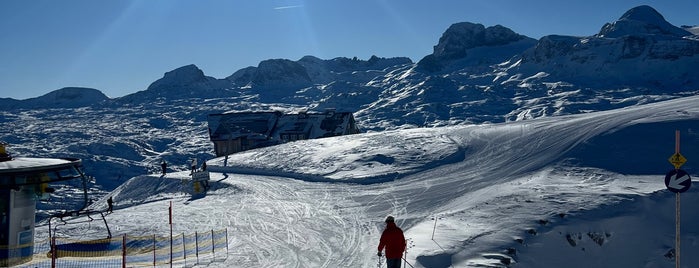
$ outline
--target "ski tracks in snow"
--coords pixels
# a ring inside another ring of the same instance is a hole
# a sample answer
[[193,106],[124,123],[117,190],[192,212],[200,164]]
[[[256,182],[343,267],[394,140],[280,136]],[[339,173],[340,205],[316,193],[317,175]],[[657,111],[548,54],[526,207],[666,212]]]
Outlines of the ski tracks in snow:
[[[369,257],[373,248],[365,245],[376,238],[375,230],[368,228],[365,214],[364,207],[348,200],[345,187],[352,187],[351,185],[310,183],[286,178],[245,175],[239,175],[227,182],[236,186],[211,192],[206,198],[190,201],[212,203],[209,210],[186,213],[186,215],[199,214],[200,225],[209,225],[213,228],[229,228],[229,259],[225,263],[234,263],[243,267],[366,267],[373,262]],[[234,192],[229,189],[239,189]]]

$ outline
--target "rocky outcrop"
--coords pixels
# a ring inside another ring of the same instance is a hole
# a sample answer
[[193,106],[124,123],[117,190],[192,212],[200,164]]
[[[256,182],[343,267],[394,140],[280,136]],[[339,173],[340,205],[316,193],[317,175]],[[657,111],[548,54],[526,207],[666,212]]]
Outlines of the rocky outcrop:
[[477,24],[468,22],[462,22],[451,25],[443,34],[440,38],[438,43],[434,48],[434,52],[418,62],[418,68],[423,71],[430,72],[442,71],[447,69],[462,68],[469,66],[482,66],[501,62],[517,54],[534,45],[537,40],[515,33],[510,29],[500,25],[491,26],[487,28],[481,24]]
[[498,25],[486,28],[484,25],[467,22],[452,24],[439,39],[439,43],[434,48],[433,56],[440,60],[451,59],[456,59],[466,57],[468,49],[485,46],[498,46],[503,45],[521,40],[527,37],[517,34],[508,28]]
[[654,35],[664,35],[677,37],[681,37],[691,35],[691,33],[681,28],[675,26],[666,21],[663,16],[650,6],[643,5],[631,9],[624,14],[615,22],[605,24],[597,35],[599,37],[616,38],[628,35],[643,35],[647,34]]
[[197,97],[204,98],[217,96],[224,97],[233,94],[227,90],[232,87],[230,81],[223,79],[218,79],[204,75],[203,71],[193,64],[189,64],[165,73],[163,77],[152,83],[146,90],[137,92],[114,100],[115,104],[150,102],[158,100],[172,100],[176,99]]
[[657,11],[647,6],[640,6],[630,10],[614,23],[607,23],[597,35],[586,37],[578,37],[553,35],[542,37],[536,45],[522,54],[521,61],[512,71],[532,74],[543,72],[561,80],[589,86],[649,86],[657,91],[678,91],[688,87],[699,87],[699,69],[692,66],[699,66],[699,40],[687,38],[691,33],[668,23]]

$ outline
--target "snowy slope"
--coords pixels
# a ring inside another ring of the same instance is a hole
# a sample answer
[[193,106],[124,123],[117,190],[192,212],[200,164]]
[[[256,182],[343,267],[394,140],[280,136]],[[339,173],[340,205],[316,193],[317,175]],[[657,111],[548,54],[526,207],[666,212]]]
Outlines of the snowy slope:
[[[667,211],[668,200],[660,180],[670,166],[666,159],[674,152],[674,129],[682,129],[688,170],[695,175],[691,163],[697,156],[696,111],[697,79],[699,37],[683,35],[682,31],[696,33],[696,27],[678,31],[647,6],[632,9],[605,29],[612,36],[547,36],[538,41],[518,35],[503,26],[487,27],[472,23],[459,23],[437,43],[434,58],[414,64],[407,58],[335,59],[323,60],[308,56],[296,61],[274,59],[239,71],[224,79],[210,78],[193,64],[168,72],[144,91],[104,102],[105,96],[87,88],[71,103],[82,107],[69,109],[51,102],[25,107],[31,100],[2,99],[0,140],[10,143],[9,151],[18,156],[82,158],[87,174],[96,177],[90,186],[94,199],[116,196],[118,212],[110,216],[117,232],[147,233],[164,231],[159,216],[169,200],[178,201],[179,231],[228,227],[240,234],[231,246],[240,249],[228,264],[264,268],[279,263],[300,267],[375,267],[374,247],[383,216],[394,213],[413,241],[408,258],[417,267],[487,266],[517,261],[521,267],[561,267],[564,260],[573,258],[580,267],[605,267],[588,259],[618,264],[605,255],[611,246],[619,259],[650,256],[640,262],[649,267],[667,267],[672,230],[659,232],[652,243],[635,246],[617,244],[631,239],[616,226],[629,224],[618,211],[629,211],[629,219],[640,219],[648,211]],[[213,159],[213,147],[207,136],[206,114],[230,111],[294,111],[329,108],[352,111],[366,134],[292,143],[233,155],[222,167],[224,159]],[[191,157],[208,161],[217,181],[207,198],[191,199],[185,171]],[[39,204],[41,221],[48,213],[66,207],[74,188],[62,187],[53,203]],[[672,219],[665,216],[627,230],[644,232]],[[104,234],[97,225],[94,233],[81,228],[61,230],[79,237]],[[599,252],[590,250],[589,233],[606,238]],[[164,178],[147,174],[157,173],[163,159],[174,173]],[[61,90],[37,98],[74,97]],[[687,248],[692,251],[693,229],[689,229]],[[554,250],[564,256],[554,259],[544,252]],[[439,229],[431,241],[435,214]],[[423,68],[425,63],[441,65],[442,69]],[[643,249],[643,255],[625,251]],[[675,101],[647,104],[683,97]]]
[[[506,267],[507,262],[512,267],[675,267],[672,258],[666,256],[674,244],[674,195],[665,189],[662,179],[671,166],[666,160],[674,151],[674,130],[681,130],[683,154],[690,160],[684,169],[696,175],[692,160],[699,157],[693,148],[699,145],[699,137],[693,127],[699,118],[698,97],[687,97],[643,106],[580,115],[548,118],[509,123],[403,130],[295,142],[248,152],[225,159],[219,158],[207,161],[212,174],[212,190],[203,198],[192,198],[186,171],[165,176],[146,175],[133,178],[110,193],[116,201],[116,211],[107,218],[113,233],[147,234],[152,233],[167,234],[167,209],[169,201],[174,201],[174,232],[226,228],[231,230],[230,255],[222,267],[376,267],[376,248],[384,216],[394,214],[409,240],[408,262],[415,267]],[[614,158],[620,164],[642,162],[647,158],[657,159],[655,171],[639,174],[622,174],[597,167],[592,158],[614,152],[605,147],[611,144],[623,148],[635,147],[640,152],[663,152],[659,155],[637,153]],[[694,188],[683,194],[682,263],[691,265],[698,262],[696,238],[699,232],[693,205],[698,197]],[[105,234],[97,224],[85,228],[62,229],[61,233],[87,237]],[[46,237],[46,226],[38,228],[37,237]],[[104,199],[95,203],[92,208],[104,209]],[[631,139],[626,129],[633,129]]]

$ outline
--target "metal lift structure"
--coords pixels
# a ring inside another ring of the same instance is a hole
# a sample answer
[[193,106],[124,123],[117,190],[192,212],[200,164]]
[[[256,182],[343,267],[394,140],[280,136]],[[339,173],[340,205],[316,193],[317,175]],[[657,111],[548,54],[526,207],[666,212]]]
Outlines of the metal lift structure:
[[67,216],[79,216],[89,204],[87,188],[87,179],[81,168],[82,164],[81,159],[73,158],[38,158],[12,157],[6,150],[7,143],[0,142],[0,267],[8,267],[32,261],[34,242],[34,234],[36,210],[36,201],[48,196],[56,190],[50,187],[52,183],[71,180],[81,180],[82,184],[84,201],[81,207],[73,211],[63,212],[59,215],[53,215],[49,220],[49,233],[51,219]]

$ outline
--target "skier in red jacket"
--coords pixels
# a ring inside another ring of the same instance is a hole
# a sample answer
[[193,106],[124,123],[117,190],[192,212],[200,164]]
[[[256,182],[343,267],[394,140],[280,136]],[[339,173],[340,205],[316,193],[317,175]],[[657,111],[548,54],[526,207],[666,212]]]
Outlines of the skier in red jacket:
[[385,246],[385,254],[386,258],[387,268],[400,268],[402,255],[406,248],[406,242],[404,237],[403,232],[400,228],[396,226],[394,216],[388,216],[385,221],[386,225],[386,229],[382,233],[378,247],[378,257],[382,256],[382,251]]

